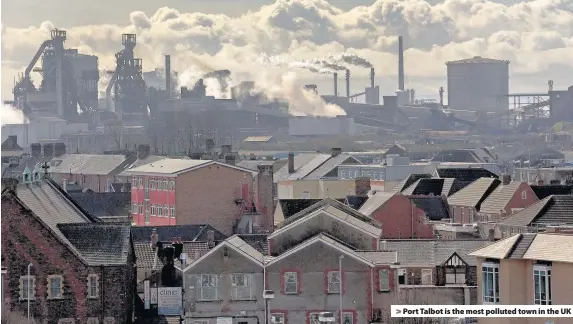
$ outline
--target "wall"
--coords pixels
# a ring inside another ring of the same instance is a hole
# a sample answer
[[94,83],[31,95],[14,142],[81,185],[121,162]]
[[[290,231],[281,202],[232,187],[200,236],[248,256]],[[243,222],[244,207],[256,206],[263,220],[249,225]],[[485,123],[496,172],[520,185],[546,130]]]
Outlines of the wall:
[[[32,263],[31,274],[36,277],[36,299],[29,304],[32,317],[42,320],[47,319],[47,323],[56,323],[61,318],[74,318],[81,323],[85,323],[88,317],[102,317],[115,317],[117,323],[131,323],[133,289],[131,285],[133,278],[133,264],[130,263],[123,267],[104,267],[102,276],[102,267],[87,267],[45,227],[35,218],[13,201],[2,197],[2,248],[3,266],[7,267],[8,282],[4,289],[7,294],[6,299],[12,309],[27,313],[27,303],[19,301],[20,284],[19,280],[21,276],[27,275],[27,264]],[[60,274],[64,277],[63,288],[63,299],[55,300],[47,300],[47,275]],[[87,278],[89,274],[98,274],[100,278],[100,293],[103,298],[87,299]]]
[[31,143],[36,143],[45,140],[56,140],[61,138],[63,134],[75,133],[88,131],[88,127],[87,123],[66,123],[66,121],[57,119],[56,120],[34,119],[27,124],[12,124],[2,126],[2,142],[10,135],[15,135],[19,138],[17,140],[19,145],[24,148],[28,148]]
[[[480,212],[480,219],[483,221],[498,221],[504,218],[513,214],[512,209],[522,209],[526,208],[535,203],[539,200],[531,188],[526,182],[522,182],[517,189],[503,210],[503,214],[500,213],[490,214],[483,213],[483,217]],[[525,199],[523,199],[522,192],[525,192]]]
[[[246,205],[253,201],[253,183],[256,177],[253,173],[218,164],[212,164],[179,175],[176,179],[176,224],[209,224],[226,235],[231,235],[241,212],[240,205],[235,204],[235,199],[244,198]],[[247,196],[243,197],[243,187],[247,188]]]
[[[355,195],[356,189],[355,180],[295,180],[279,181],[277,189],[278,195],[278,199],[319,199],[328,198],[339,199],[344,198],[348,195]],[[304,194],[308,191],[308,195]]]
[[408,197],[402,195],[396,194],[389,199],[384,205],[379,208],[370,216],[383,224],[382,229],[382,238],[394,239],[407,238],[433,238],[433,225],[427,222],[424,212],[413,204]]
[[361,165],[345,166],[342,165],[338,167],[338,179],[352,179],[360,177],[367,177],[373,180],[385,180],[385,167],[381,166],[373,166],[367,165],[359,166]]
[[[454,223],[465,224],[469,224],[474,223],[474,222],[477,218],[477,213],[475,209],[476,208],[464,206],[450,205],[450,215],[452,215],[453,221]],[[473,218],[470,214],[470,210],[473,211]]]
[[[264,300],[261,295],[264,285],[264,278],[262,265],[257,264],[241,255],[233,249],[228,248],[228,258],[224,257],[224,247],[215,251],[193,267],[188,270],[185,274],[186,287],[185,298],[186,317],[199,318],[209,318],[212,320],[218,316],[245,316],[245,321],[252,323],[252,318],[258,318],[261,324],[264,322]],[[198,274],[219,274],[219,301],[197,301]],[[253,279],[251,287],[252,300],[244,301],[240,301],[232,300],[231,273],[250,273]]]
[[[533,266],[536,261],[530,260],[507,260],[501,260],[500,267],[499,281],[500,287],[500,304],[513,305],[534,305]],[[567,305],[571,304],[571,296],[573,296],[573,283],[570,279],[570,275],[573,271],[573,264],[567,263],[558,263],[554,262],[552,266],[551,276],[552,284],[551,288],[552,292],[552,305]],[[556,324],[564,324],[572,322],[570,318],[500,318],[492,319],[480,318],[478,323],[483,324],[543,324],[548,321],[552,321]],[[477,275],[478,279],[478,304],[482,304],[482,274],[479,270]],[[477,263],[478,269],[480,269],[483,262],[483,258],[477,258]]]
[[[176,205],[176,196],[177,182],[175,185],[175,190],[171,190],[171,182],[174,181],[176,182],[176,178],[171,175],[162,176],[162,177],[157,176],[139,175],[133,174],[132,179],[131,193],[132,211],[133,219],[136,225],[145,225],[145,200],[146,190],[148,193],[149,201],[148,205],[149,211],[149,225],[155,225],[159,226],[166,225],[176,225],[176,217],[171,215],[171,207],[175,207],[175,215],[177,215],[178,208]],[[161,206],[167,205],[169,210],[169,216],[164,215],[160,216],[151,214],[151,210],[152,205]],[[170,190],[158,190],[156,184],[152,187],[152,180],[156,183],[158,180],[167,181],[168,189]],[[135,204],[144,206],[141,208],[138,207],[138,212],[134,214],[133,205]],[[142,186],[139,186],[140,178]],[[150,189],[146,189],[146,187],[151,187]]]
[[[470,304],[471,299],[475,301],[475,297],[477,294],[477,287],[447,286],[415,286],[400,286],[399,298],[399,302],[404,304],[419,305],[461,305]],[[466,300],[468,296],[470,300]]]

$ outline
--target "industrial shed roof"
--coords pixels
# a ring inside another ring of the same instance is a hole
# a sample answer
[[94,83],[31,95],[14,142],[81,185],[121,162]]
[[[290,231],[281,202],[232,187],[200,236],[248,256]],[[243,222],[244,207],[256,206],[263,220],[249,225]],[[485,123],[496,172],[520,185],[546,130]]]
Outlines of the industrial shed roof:
[[474,56],[476,57],[446,62],[446,65],[461,64],[488,64],[495,63],[504,64],[508,64],[511,62],[507,60],[492,59],[490,58],[484,58],[480,56]]

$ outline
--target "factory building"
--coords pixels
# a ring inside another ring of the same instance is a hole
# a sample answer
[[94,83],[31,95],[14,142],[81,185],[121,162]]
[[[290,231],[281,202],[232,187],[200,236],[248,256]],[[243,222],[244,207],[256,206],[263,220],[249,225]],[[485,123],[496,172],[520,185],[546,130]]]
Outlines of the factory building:
[[473,58],[447,62],[447,79],[448,101],[448,108],[458,110],[468,110],[480,112],[499,112],[509,110],[509,61],[484,58],[477,56]]

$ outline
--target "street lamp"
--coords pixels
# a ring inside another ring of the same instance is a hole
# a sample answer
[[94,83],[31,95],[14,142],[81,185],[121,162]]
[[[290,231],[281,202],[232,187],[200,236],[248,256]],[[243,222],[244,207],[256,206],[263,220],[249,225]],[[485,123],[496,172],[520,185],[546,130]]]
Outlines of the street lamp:
[[30,270],[32,266],[32,263],[29,263],[27,267],[27,310],[27,320],[28,324],[30,324],[30,298],[31,300],[30,292],[31,288],[30,281],[31,283],[30,276]]
[[343,310],[343,284],[342,265],[342,261],[344,257],[344,255],[340,255],[339,258],[339,275],[340,289],[339,294],[340,312],[340,316],[339,314],[340,320],[340,324],[342,324]]
[[269,309],[268,304],[269,300],[274,298],[274,291],[272,290],[264,290],[263,293],[263,297],[265,300],[265,324],[269,324]]

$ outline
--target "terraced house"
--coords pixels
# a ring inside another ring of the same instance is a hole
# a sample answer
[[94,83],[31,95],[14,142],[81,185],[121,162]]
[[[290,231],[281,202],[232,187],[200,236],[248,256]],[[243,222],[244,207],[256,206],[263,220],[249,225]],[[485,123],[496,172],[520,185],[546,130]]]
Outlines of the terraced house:
[[134,259],[129,226],[101,223],[83,210],[80,206],[73,202],[57,183],[46,177],[37,170],[27,170],[21,179],[22,183],[18,185],[12,184],[2,190],[2,250],[3,280],[3,300],[10,309],[26,313],[29,304],[30,315],[42,323],[53,324],[73,324],[78,323],[98,324],[131,323],[135,274]]

